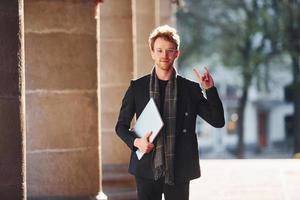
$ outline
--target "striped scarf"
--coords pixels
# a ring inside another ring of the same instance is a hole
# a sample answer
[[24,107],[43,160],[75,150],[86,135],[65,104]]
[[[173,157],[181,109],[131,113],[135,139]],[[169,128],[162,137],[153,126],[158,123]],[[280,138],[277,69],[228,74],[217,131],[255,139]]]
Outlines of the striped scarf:
[[[165,183],[170,185],[174,185],[174,165],[175,143],[176,114],[177,90],[176,72],[173,67],[173,72],[170,79],[167,84],[165,89],[164,108],[163,116],[164,126],[160,132],[157,137],[157,142],[155,146],[152,166],[154,175],[154,179],[157,180],[163,176],[165,177]],[[155,72],[155,67],[154,67],[151,74],[150,79],[150,95],[155,101],[158,107],[160,107],[160,102],[159,81],[157,76]]]

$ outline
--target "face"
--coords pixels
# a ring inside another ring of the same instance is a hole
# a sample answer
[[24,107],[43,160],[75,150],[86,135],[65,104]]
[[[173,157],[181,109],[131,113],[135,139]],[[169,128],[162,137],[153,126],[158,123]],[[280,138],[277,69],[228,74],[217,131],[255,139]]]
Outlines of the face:
[[160,37],[155,40],[153,50],[151,50],[151,54],[153,61],[154,59],[155,64],[158,68],[162,70],[167,71],[171,69],[175,60],[179,55],[179,51],[176,49],[176,45]]

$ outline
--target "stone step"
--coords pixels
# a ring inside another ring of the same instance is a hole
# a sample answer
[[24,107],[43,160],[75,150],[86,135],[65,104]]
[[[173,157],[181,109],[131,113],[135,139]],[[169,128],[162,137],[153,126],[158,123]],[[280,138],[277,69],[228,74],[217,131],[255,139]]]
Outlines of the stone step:
[[108,198],[108,200],[137,200],[137,196],[135,188],[129,187],[131,188],[124,188],[112,189],[108,189],[104,191]]
[[135,184],[134,177],[128,173],[127,166],[128,165],[103,165],[102,172],[102,180],[103,190],[106,195],[107,195],[109,200],[136,200],[136,188]]
[[102,178],[103,187],[109,186],[110,187],[123,187],[121,186],[128,187],[134,187],[135,189],[135,182],[133,176],[129,175],[130,174],[117,172],[115,173],[111,173],[104,175],[103,173],[103,180]]
[[127,165],[105,165],[103,166],[102,175],[103,186],[104,188],[107,187],[111,188],[113,187],[120,188],[124,187],[125,188],[131,187],[135,188],[135,185],[134,176],[133,176],[129,174],[127,169]]

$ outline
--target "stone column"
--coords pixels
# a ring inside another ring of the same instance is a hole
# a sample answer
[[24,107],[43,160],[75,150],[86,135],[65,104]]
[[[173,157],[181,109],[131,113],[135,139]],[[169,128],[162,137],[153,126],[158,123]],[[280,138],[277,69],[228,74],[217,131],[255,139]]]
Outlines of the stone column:
[[134,78],[140,77],[150,72],[153,66],[153,61],[150,54],[148,43],[148,38],[151,31],[155,28],[157,19],[156,15],[158,14],[157,10],[157,0],[132,0],[133,30],[133,43],[134,55],[133,53],[134,59]]
[[115,0],[113,1],[105,1],[101,4],[100,13],[100,52],[101,88],[102,138],[103,187],[105,192],[110,200],[119,199],[134,199],[135,195],[135,190],[133,177],[129,175],[127,171],[130,154],[130,150],[120,138],[115,134],[115,127],[119,113],[122,99],[129,85],[130,81],[133,77],[133,60],[132,37],[132,25],[131,0]]
[[25,170],[25,154],[24,150],[25,144],[24,140],[25,136],[25,116],[24,111],[25,99],[24,76],[24,71],[23,36],[23,1],[13,0],[1,0],[0,5],[0,88],[0,199],[6,200],[19,200],[26,199]]
[[100,54],[101,82],[102,120],[102,137],[103,158],[102,160],[103,164],[121,164],[128,163],[130,153],[128,147],[117,136],[114,130],[119,111],[122,98],[129,85],[129,83],[132,78],[133,63],[132,56],[132,37],[131,14],[131,0],[120,0],[118,1],[105,1],[102,5],[101,3],[100,38],[101,56]]
[[98,122],[97,77],[97,65],[95,5],[93,1],[71,0],[60,1],[38,0],[25,0],[25,39],[26,63],[27,133],[27,179],[29,199],[57,198],[66,199],[72,198],[77,199],[86,199],[95,198],[99,191],[100,182]]
[[151,31],[157,26],[165,24],[174,25],[175,23],[174,16],[172,15],[175,9],[173,4],[171,4],[171,1],[159,0],[133,0],[132,10],[133,20],[133,46],[134,52],[134,77],[137,78],[149,73],[153,66],[153,61],[151,57],[148,42],[148,38]]
[[96,30],[97,38],[97,87],[98,113],[98,132],[99,140],[98,138],[99,144],[99,157],[100,183],[100,187],[99,192],[96,198],[98,200],[107,200],[107,196],[103,193],[103,175],[102,170],[103,172],[102,157],[102,131],[101,120],[102,122],[101,113],[101,73],[100,62],[101,58],[100,43],[101,45],[100,38],[100,3],[102,3],[102,1],[101,0],[97,0],[96,2],[95,13],[95,18],[97,22]]
[[155,0],[156,4],[156,25],[160,25],[167,24],[173,26],[175,26],[176,21],[175,18],[175,12],[177,8],[176,4],[171,2],[172,1],[159,0]]

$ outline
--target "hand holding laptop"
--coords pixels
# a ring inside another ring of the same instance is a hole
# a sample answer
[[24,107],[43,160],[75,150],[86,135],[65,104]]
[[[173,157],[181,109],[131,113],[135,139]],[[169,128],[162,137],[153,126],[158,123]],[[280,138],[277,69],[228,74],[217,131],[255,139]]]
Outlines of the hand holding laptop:
[[152,143],[159,132],[163,126],[163,122],[158,109],[152,97],[149,101],[142,112],[138,118],[134,127],[133,130],[137,136],[141,137],[136,139],[135,138],[134,144],[138,149],[136,152],[136,154],[139,160],[140,160],[145,153],[149,153],[155,147]]
[[152,133],[152,131],[147,133],[146,133],[144,137],[140,138],[136,138],[134,142],[134,146],[135,146],[143,153],[147,153],[151,152],[154,146],[149,140],[150,137]]

